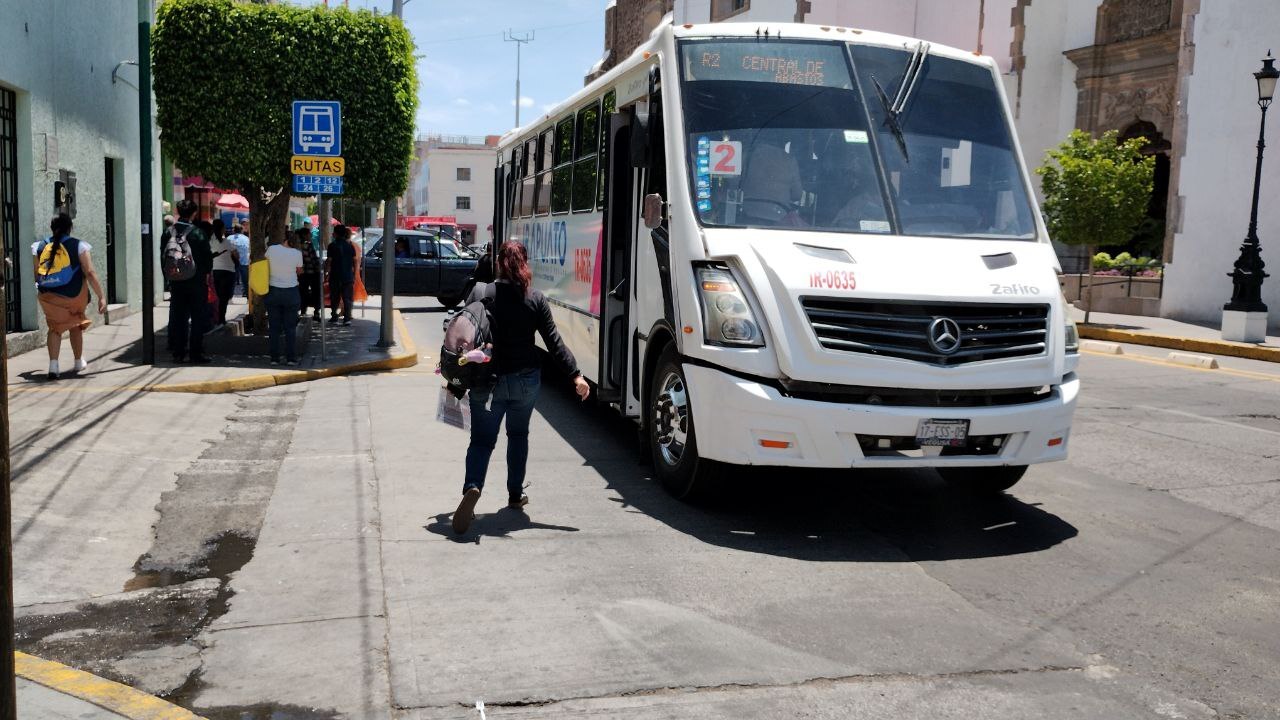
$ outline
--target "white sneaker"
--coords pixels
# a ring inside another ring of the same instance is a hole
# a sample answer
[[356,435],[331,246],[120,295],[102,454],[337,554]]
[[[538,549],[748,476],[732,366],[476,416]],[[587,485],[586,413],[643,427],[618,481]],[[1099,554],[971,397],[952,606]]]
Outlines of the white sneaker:
[[81,358],[80,359],[76,359],[74,367],[74,372],[78,373],[82,373],[88,368],[88,362]]
[[49,378],[56,379],[59,374],[60,370],[59,365],[59,360],[49,360],[48,371]]

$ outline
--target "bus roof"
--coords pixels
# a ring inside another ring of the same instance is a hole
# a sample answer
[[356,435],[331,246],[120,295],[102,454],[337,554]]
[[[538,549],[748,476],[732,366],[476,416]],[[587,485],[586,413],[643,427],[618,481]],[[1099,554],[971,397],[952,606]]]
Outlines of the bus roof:
[[[763,38],[766,31],[772,39],[832,40],[884,47],[913,48],[921,40],[906,36],[839,26],[789,23],[747,22],[730,22],[676,25],[664,22],[629,56],[603,75],[568,98],[558,103],[535,121],[503,134],[498,144],[500,149],[539,130],[552,119],[576,110],[577,106],[604,93],[626,74],[641,65],[671,37],[675,39],[733,37]],[[994,70],[997,66],[993,58],[948,46],[930,43],[930,54],[986,66]]]

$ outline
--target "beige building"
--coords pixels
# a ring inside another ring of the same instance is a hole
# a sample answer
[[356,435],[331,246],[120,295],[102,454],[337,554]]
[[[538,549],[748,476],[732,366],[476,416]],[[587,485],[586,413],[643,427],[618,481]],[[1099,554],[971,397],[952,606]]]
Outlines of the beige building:
[[410,189],[402,202],[401,212],[405,214],[456,218],[462,241],[467,244],[490,242],[494,200],[493,177],[499,136],[472,137],[460,136],[428,135],[418,139],[416,157],[411,169]]

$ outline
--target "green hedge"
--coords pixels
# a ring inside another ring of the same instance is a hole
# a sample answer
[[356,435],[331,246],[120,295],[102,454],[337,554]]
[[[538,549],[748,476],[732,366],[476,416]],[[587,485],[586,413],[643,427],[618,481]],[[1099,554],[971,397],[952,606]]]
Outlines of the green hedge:
[[365,11],[243,3],[230,0],[166,0],[159,8],[153,35],[153,68],[158,122],[166,154],[182,169],[226,188],[255,184],[270,192],[291,184],[291,103],[295,100],[339,100],[342,104],[342,154],[346,161],[345,191],[349,197],[379,199],[401,195],[407,187],[417,105],[417,85],[411,37],[399,20]]

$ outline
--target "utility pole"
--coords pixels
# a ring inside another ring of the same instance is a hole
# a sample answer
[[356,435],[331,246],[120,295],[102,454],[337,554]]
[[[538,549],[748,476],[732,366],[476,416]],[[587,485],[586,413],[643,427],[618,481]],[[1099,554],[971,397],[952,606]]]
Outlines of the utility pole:
[[985,0],[979,0],[977,40],[976,54],[983,55],[983,34],[985,22]]
[[[380,312],[380,335],[376,347],[388,349],[395,346],[394,325],[394,282],[395,260],[394,253],[397,201],[396,197],[390,197],[385,200],[384,209],[383,235],[381,259],[382,263],[382,272]],[[392,0],[392,15],[402,21],[404,0]]]
[[154,271],[155,253],[152,175],[153,140],[152,136],[151,107],[152,83],[150,61],[150,40],[152,9],[152,0],[138,0],[138,50],[139,88],[138,92],[139,112],[141,221],[142,261],[142,364],[151,365],[155,364],[154,287]]
[[520,127],[520,110],[521,92],[520,87],[521,49],[522,45],[531,42],[536,38],[533,30],[522,35],[516,35],[510,29],[504,33],[504,41],[509,42],[515,42],[517,49],[517,59],[515,93],[515,127]]
[[[10,445],[8,416],[7,361],[7,313],[0,313],[0,587],[0,636],[3,640],[0,644],[0,711],[0,718],[16,718],[15,641],[12,562]],[[11,270],[9,257],[0,257],[0,308],[5,306],[6,275]]]
[[[326,252],[330,244],[332,235],[331,206],[330,196],[322,193],[318,198],[318,219],[320,243],[320,248]],[[325,299],[321,297],[320,304],[321,321],[319,323],[320,338],[321,336],[322,361],[327,361],[327,341],[326,324],[323,319],[323,308]],[[325,272],[324,263],[320,263],[320,292],[323,293]],[[331,317],[337,317],[337,308],[336,304],[331,307]],[[332,291],[329,298],[336,296]],[[331,275],[330,282],[335,281]],[[309,237],[306,242],[312,242]]]

